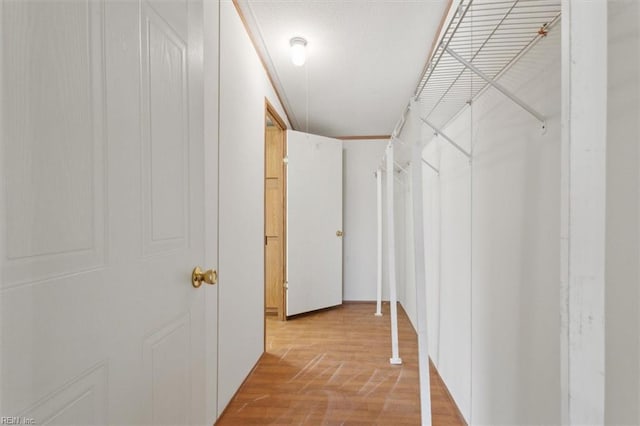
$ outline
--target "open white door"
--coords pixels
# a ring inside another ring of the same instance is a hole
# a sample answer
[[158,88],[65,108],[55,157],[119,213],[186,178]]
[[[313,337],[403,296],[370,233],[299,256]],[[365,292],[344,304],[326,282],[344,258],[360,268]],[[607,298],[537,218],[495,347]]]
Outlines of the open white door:
[[[216,181],[204,182],[204,166],[216,168],[216,163],[206,159],[203,138],[203,28],[202,1],[11,1],[0,1],[0,139],[0,183],[0,261],[1,379],[0,415],[21,417],[21,423],[67,425],[213,424],[209,380],[215,360],[206,359],[214,342],[216,287],[205,284],[196,290],[190,280],[194,265],[215,269],[217,253],[209,251],[205,260],[205,240],[217,238],[214,225],[204,238],[205,196]],[[208,199],[207,212],[215,214],[217,201]]]
[[342,304],[342,187],[342,144],[340,140],[292,131],[287,131],[287,277],[288,284],[287,297],[287,316]]

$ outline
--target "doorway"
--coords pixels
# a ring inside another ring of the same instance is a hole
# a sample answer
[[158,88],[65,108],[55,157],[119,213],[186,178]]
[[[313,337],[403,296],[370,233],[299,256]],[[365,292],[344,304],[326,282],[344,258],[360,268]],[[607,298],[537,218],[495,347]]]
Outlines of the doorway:
[[265,248],[264,253],[265,275],[265,321],[271,319],[286,320],[286,161],[286,126],[271,104],[266,100],[265,105],[265,173],[264,186]]

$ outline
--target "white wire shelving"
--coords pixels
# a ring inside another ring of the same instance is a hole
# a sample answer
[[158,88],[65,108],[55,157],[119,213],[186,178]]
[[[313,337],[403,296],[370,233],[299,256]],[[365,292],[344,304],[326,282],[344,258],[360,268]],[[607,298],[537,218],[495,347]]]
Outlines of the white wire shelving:
[[[560,0],[460,0],[445,29],[418,84],[414,95],[422,121],[437,131],[445,126],[465,107],[489,87],[495,88],[516,103],[544,125],[545,117],[499,83],[499,78],[528,51],[559,23],[561,10]],[[402,128],[407,111],[405,110],[393,134],[398,135]]]

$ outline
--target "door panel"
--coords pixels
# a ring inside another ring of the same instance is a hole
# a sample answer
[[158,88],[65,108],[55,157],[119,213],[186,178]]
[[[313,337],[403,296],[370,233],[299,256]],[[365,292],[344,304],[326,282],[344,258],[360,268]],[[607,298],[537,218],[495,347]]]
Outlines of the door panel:
[[147,3],[142,4],[142,70],[141,74],[142,102],[142,132],[143,152],[142,156],[144,253],[148,254],[183,248],[188,244],[189,211],[188,168],[189,155],[188,136],[187,59],[187,41],[186,34],[181,35]]
[[[17,415],[32,404],[50,417],[71,403],[75,387],[60,389],[63,383],[83,381],[87,368],[102,361],[100,354],[107,348],[101,339],[94,339],[90,348],[62,330],[74,326],[79,333],[90,336],[100,332],[103,307],[96,307],[95,316],[77,299],[69,299],[67,295],[94,298],[104,294],[99,284],[104,280],[105,258],[105,148],[102,70],[102,15],[100,5],[86,2],[60,3],[7,2],[1,5],[2,79],[3,181],[6,197],[2,212],[4,255],[2,261],[2,409]],[[43,403],[36,402],[48,395],[56,399],[47,412]],[[74,324],[73,315],[87,317],[81,326]],[[96,418],[104,418],[105,411],[94,406]],[[78,274],[91,275],[91,282],[85,282]],[[57,28],[63,22],[66,32]]]
[[273,155],[267,155],[266,160],[266,178],[281,178],[283,174],[282,160],[284,157],[284,142],[282,138],[284,134],[283,130],[279,128],[277,124],[273,124],[272,126],[267,126],[265,129],[266,150]]
[[281,237],[284,223],[283,217],[283,197],[282,180],[277,178],[266,178],[265,192],[266,204],[267,208],[265,214],[265,232],[268,237],[279,238]]
[[275,313],[279,316],[282,303],[282,289],[284,281],[282,236],[283,234],[283,202],[282,179],[267,177],[265,188],[266,208],[265,215],[266,253],[265,258],[266,280],[265,299],[267,313]]
[[[8,224],[6,238],[7,261],[5,265],[3,286],[7,288],[100,267],[104,265],[104,118],[102,72],[102,14],[99,4],[74,2],[57,4],[51,3],[11,2],[3,11],[3,56],[7,58],[3,73],[3,130],[6,138],[15,142],[5,146],[6,215]],[[61,21],[65,23],[66,32],[55,30]],[[50,143],[44,144],[38,142],[45,138]]]
[[209,343],[204,311],[217,309],[204,294],[217,288],[193,289],[189,277],[193,266],[215,267],[216,252],[205,263],[203,141],[202,3],[197,1],[143,2],[59,1],[0,1],[2,115],[2,177],[7,197],[0,196],[1,311],[2,415],[30,416],[39,424],[210,424],[214,419],[205,417],[206,394],[205,381],[205,348]]
[[175,425],[190,424],[190,403],[189,399],[191,379],[190,374],[190,353],[189,341],[192,328],[189,313],[181,317],[146,338],[143,344],[143,362],[145,366],[145,380],[149,391],[147,395],[151,397],[149,404],[151,408],[151,424],[160,424]]
[[342,304],[342,238],[335,233],[342,230],[342,142],[338,140],[289,130],[287,136],[287,279],[288,283],[287,298],[287,315],[292,315]]
[[271,312],[279,314],[279,308],[282,303],[282,285],[284,281],[283,276],[282,249],[280,237],[267,237],[267,241],[265,261],[268,265],[266,277],[267,284],[266,299],[266,308],[267,312]]

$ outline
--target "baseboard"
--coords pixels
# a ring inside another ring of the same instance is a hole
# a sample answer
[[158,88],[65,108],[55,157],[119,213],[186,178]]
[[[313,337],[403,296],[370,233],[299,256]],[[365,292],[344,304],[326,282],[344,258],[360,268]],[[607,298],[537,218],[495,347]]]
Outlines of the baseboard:
[[467,423],[458,406],[455,400],[451,394],[445,382],[440,375],[438,371],[430,357],[429,358],[429,364],[433,369],[435,373],[442,385],[445,391],[448,398],[455,409],[457,415],[461,423],[466,426]]

